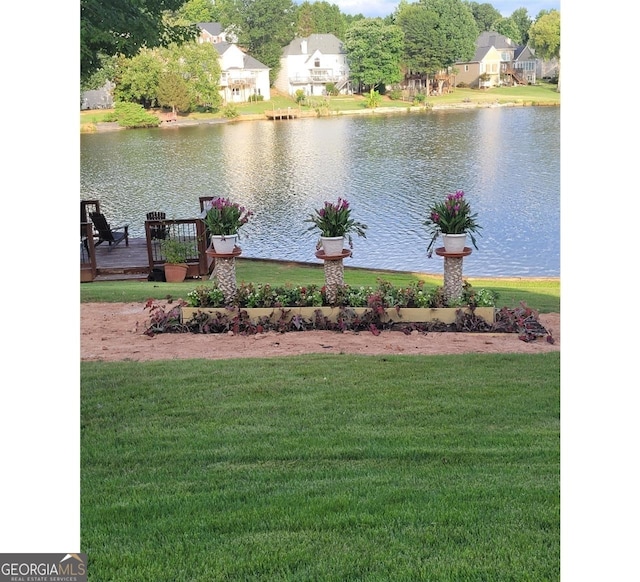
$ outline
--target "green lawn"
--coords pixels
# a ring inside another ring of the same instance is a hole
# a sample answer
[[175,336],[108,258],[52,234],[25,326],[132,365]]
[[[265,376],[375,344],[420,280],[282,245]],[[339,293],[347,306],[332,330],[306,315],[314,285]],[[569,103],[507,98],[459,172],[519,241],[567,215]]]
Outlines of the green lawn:
[[[81,301],[126,302],[142,302],[149,298],[159,299],[185,297],[188,292],[201,285],[209,284],[208,279],[198,280],[191,279],[178,284],[140,281],[94,282],[81,284]],[[466,278],[473,287],[491,289],[499,293],[498,306],[516,307],[523,301],[529,306],[543,313],[560,312],[560,279],[488,279]],[[238,282],[268,283],[272,285],[295,285],[324,284],[324,269],[322,265],[305,265],[244,259],[236,259],[236,278]],[[444,285],[442,276],[427,275],[416,273],[380,271],[344,267],[344,283],[355,286],[375,286],[379,278],[398,286],[403,286],[420,279],[424,280],[426,289]]]
[[535,355],[385,356],[322,355],[248,360],[81,363],[81,385],[81,549],[89,555],[89,580],[140,581],[295,580],[352,581],[559,581],[559,353]]

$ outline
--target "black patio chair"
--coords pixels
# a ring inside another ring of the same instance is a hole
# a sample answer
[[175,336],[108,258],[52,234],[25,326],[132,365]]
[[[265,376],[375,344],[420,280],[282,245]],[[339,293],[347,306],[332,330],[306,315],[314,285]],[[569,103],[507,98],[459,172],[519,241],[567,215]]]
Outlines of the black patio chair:
[[91,212],[89,215],[97,232],[98,239],[95,244],[98,245],[104,242],[108,242],[110,249],[124,240],[127,247],[128,245],[128,224],[123,225],[116,227],[111,227],[104,215],[98,212]]

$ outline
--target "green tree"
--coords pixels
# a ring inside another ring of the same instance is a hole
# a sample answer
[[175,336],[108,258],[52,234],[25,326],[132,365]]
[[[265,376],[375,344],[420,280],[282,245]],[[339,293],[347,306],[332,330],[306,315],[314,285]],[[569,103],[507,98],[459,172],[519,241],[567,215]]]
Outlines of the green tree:
[[402,79],[400,65],[403,52],[403,31],[398,25],[386,25],[381,18],[357,20],[346,32],[345,42],[352,79],[370,90],[380,88],[384,89],[385,85],[397,83]]
[[554,10],[547,12],[541,12],[538,18],[532,25],[529,31],[529,40],[538,57],[547,60],[555,58],[558,60],[558,80],[557,91],[560,92],[560,12]]
[[99,57],[100,67],[95,72],[81,80],[81,91],[85,91],[102,88],[107,81],[113,81],[117,75],[117,67],[119,59],[116,57],[101,55]]
[[153,49],[142,49],[134,57],[121,59],[118,68],[118,75],[115,80],[114,99],[117,101],[138,103],[145,107],[151,107],[156,103],[159,80],[164,68],[158,53]]
[[475,21],[479,32],[495,30],[493,27],[496,21],[502,18],[501,13],[489,3],[467,2]]
[[274,82],[280,67],[280,59],[282,52],[282,47],[288,45],[295,36],[296,18],[296,6],[292,0],[225,0],[229,3],[224,5],[224,15],[238,35],[238,43],[249,54],[270,68],[270,82]]
[[328,33],[333,34],[340,39],[344,39],[347,23],[338,6],[325,1],[320,1],[310,2],[306,0],[298,7],[297,14],[296,36],[306,37],[314,33]]
[[416,3],[410,4],[405,2],[400,5],[396,17],[396,23],[404,32],[404,51],[403,56],[405,65],[413,72],[423,74],[439,70],[442,59],[438,57],[438,47],[434,41],[437,37],[433,36],[437,26],[438,17],[436,13],[427,9],[424,5]]
[[158,103],[164,107],[171,107],[174,118],[175,118],[177,111],[187,112],[190,107],[190,99],[187,84],[180,74],[168,72],[170,73],[163,73],[160,77],[157,94]]
[[221,71],[218,53],[214,46],[209,43],[197,43],[193,42],[180,45],[174,45],[162,51],[166,71],[177,73],[185,80],[190,100],[190,108],[201,108],[216,111],[220,108],[222,101],[219,84],[221,75]]
[[528,12],[526,8],[518,8],[511,14],[510,19],[515,23],[518,28],[520,32],[521,43],[524,45],[528,44],[529,40],[529,30],[533,20],[529,17]]
[[86,79],[100,67],[100,55],[111,56],[122,54],[129,57],[134,56],[141,47],[165,46],[173,42],[181,43],[196,36],[197,31],[195,26],[172,25],[164,18],[168,11],[175,10],[182,5],[183,0],[110,0],[106,3],[100,0],[81,0],[80,37],[81,79]]
[[183,5],[179,7],[175,14],[177,23],[186,23],[193,24],[211,22],[219,22],[220,11],[212,0],[187,0]]
[[430,54],[433,70],[445,69],[459,61],[469,61],[475,55],[475,44],[479,34],[473,15],[468,5],[461,0],[419,0],[420,4],[437,15],[437,22],[432,34],[432,42],[429,48]]
[[510,39],[517,45],[522,45],[523,44],[521,33],[515,21],[510,18],[501,18],[495,22],[493,30]]

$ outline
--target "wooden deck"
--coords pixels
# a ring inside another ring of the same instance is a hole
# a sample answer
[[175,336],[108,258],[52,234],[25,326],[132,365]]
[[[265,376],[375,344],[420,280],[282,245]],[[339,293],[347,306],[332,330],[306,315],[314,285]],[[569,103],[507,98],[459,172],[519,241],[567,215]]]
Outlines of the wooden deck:
[[289,119],[294,119],[298,117],[298,111],[294,109],[289,108],[285,109],[280,109],[268,111],[265,111],[265,114],[268,119],[276,120]]
[[[149,262],[146,238],[129,238],[129,247],[123,242],[110,248],[107,244],[103,243],[95,247],[96,263],[96,275],[93,281],[126,280],[147,280],[153,269]],[[190,265],[188,277],[192,278],[200,276],[197,265]],[[208,259],[208,263],[211,269],[212,260]]]
[[110,248],[105,242],[95,247],[97,271],[95,281],[106,280],[146,279],[151,271],[149,264],[146,239],[142,238],[129,238],[129,247],[123,242]]

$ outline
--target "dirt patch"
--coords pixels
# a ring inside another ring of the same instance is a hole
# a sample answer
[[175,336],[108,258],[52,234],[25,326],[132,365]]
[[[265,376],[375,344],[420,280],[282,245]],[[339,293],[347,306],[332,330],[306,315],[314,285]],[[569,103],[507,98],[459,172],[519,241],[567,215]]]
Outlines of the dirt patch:
[[344,333],[321,331],[292,332],[283,334],[271,332],[249,336],[237,336],[229,334],[161,334],[151,337],[144,335],[149,319],[149,312],[141,303],[82,303],[81,308],[81,360],[86,361],[141,361],[196,358],[217,359],[268,357],[317,353],[341,353],[374,355],[391,354],[424,355],[473,353],[540,353],[560,350],[560,314],[540,314],[539,321],[553,336],[553,344],[542,338],[529,342],[520,340],[517,334],[432,332],[426,334],[415,332],[408,335],[398,331],[384,331],[377,336],[367,332],[348,332]]

